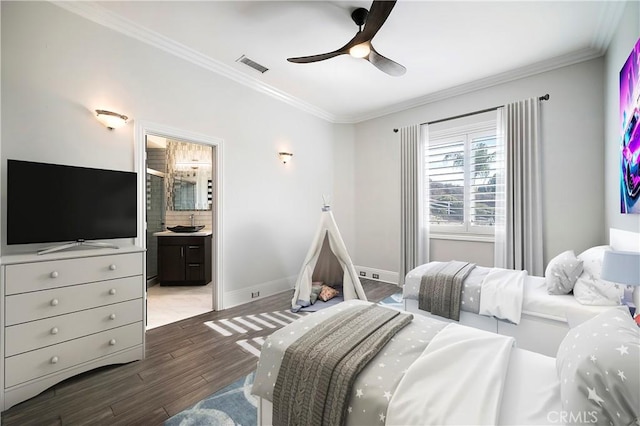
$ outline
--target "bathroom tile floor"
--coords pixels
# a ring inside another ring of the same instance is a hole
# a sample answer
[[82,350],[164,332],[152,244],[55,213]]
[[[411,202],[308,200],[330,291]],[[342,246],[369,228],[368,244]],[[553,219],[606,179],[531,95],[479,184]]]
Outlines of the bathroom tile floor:
[[147,289],[147,330],[181,320],[208,312],[212,310],[212,282],[205,286],[161,286],[157,284]]

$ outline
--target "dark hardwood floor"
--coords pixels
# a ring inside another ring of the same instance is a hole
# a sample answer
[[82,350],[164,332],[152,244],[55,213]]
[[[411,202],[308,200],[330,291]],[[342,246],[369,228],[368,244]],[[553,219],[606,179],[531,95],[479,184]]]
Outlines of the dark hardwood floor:
[[[225,337],[203,324],[207,321],[289,309],[292,292],[286,292],[222,311],[208,313],[150,330],[146,334],[146,356],[144,360],[122,365],[104,367],[76,376],[54,386],[35,397],[13,407],[2,413],[2,425],[161,425],[165,420],[229,384],[248,374],[255,369],[257,358],[244,350],[235,342],[240,339],[248,339],[267,336],[275,329],[248,332]],[[363,279],[362,283],[368,299],[375,302],[400,291],[396,285]]]

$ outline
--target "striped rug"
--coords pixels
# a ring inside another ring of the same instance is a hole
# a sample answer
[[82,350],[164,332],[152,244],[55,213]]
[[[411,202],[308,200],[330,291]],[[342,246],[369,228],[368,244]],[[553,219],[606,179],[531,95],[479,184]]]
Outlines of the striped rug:
[[[207,321],[204,324],[216,332],[223,336],[241,335],[253,331],[257,331],[268,330],[272,332],[304,316],[310,314],[305,312],[295,313],[285,310],[237,317],[213,321]],[[236,340],[236,343],[244,350],[250,354],[259,357],[261,348],[264,341],[265,337],[256,337],[256,338]]]
[[274,312],[243,316],[213,321],[208,321],[203,323],[223,336],[230,336],[236,334],[243,334],[249,332],[250,330],[259,331],[266,329],[270,329],[274,330],[282,327],[307,314],[305,313],[293,313],[289,311],[276,311]]
[[[313,314],[310,312],[303,312],[293,313],[288,310],[236,317],[214,321],[208,321],[204,323],[210,328],[223,336],[241,335],[253,331],[269,330],[270,333],[306,315]],[[241,339],[235,341],[243,350],[252,355],[259,358],[262,346],[267,336],[253,338]],[[398,293],[388,297],[379,302],[380,305],[403,311],[402,294]]]

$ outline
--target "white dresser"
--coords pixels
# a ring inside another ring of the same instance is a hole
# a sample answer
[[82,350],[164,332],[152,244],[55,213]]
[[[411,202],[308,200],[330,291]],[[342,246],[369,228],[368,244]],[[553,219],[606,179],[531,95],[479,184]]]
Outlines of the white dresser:
[[2,257],[0,294],[2,298],[0,353],[3,361],[0,366],[0,407],[3,411],[16,404],[34,396],[58,382],[85,371],[109,364],[124,363],[144,358],[145,284],[143,274],[144,251],[138,247],[115,249],[80,250],[54,253],[46,255],[11,255]]

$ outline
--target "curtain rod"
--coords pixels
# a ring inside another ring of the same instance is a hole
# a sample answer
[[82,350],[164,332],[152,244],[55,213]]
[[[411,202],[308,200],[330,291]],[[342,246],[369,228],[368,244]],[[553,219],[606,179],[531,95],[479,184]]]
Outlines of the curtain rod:
[[[420,123],[420,125],[425,125],[425,124],[429,125],[451,120],[456,119],[487,112],[494,111],[503,106],[502,105],[494,107],[485,109],[467,113],[455,116],[423,123]],[[538,100],[541,101],[545,101],[550,99],[549,93],[539,97]],[[400,130],[397,128],[393,128],[394,133],[396,133]]]

